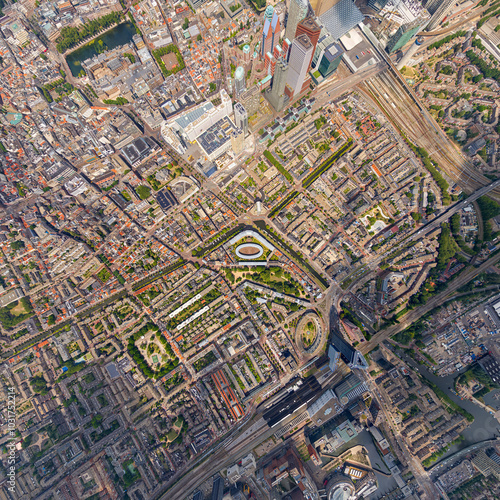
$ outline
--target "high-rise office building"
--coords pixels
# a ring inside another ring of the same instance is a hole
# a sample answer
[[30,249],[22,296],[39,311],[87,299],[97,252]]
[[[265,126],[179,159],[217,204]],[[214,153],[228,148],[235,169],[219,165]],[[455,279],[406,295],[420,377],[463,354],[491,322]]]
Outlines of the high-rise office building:
[[332,68],[325,68],[325,66],[331,66],[324,63],[321,70],[325,71],[327,69],[327,74],[320,73],[323,78],[325,78],[329,76],[333,73],[340,62],[343,52],[342,48],[337,44],[335,40],[326,30],[322,30],[322,33],[319,39],[314,53],[312,59],[311,63],[311,67],[315,70],[313,74],[319,71],[319,66],[321,65],[324,56],[329,47],[332,46],[331,54],[339,53],[339,58],[336,65]]
[[310,0],[310,4],[312,9],[316,15],[316,16],[320,16],[339,2],[341,0]]
[[302,20],[306,17],[308,10],[308,0],[290,0],[290,3],[288,11],[288,15],[285,33],[285,38],[287,38],[293,42],[296,35],[296,30],[299,23]]
[[344,52],[340,45],[336,43],[331,43],[324,47],[321,51],[318,57],[318,63],[316,67],[319,72],[323,78],[327,78],[331,76],[335,71],[338,67],[342,59],[342,56]]
[[248,131],[248,116],[247,112],[245,108],[241,103],[237,102],[234,106],[235,125],[244,132],[245,136],[247,135]]
[[455,4],[455,0],[440,0],[436,6],[434,11],[434,2],[431,7],[434,12],[432,12],[432,16],[427,26],[427,31],[431,31],[440,25],[443,19],[448,13],[451,9],[454,4]]
[[269,102],[278,113],[283,110],[288,99],[285,93],[285,89],[287,82],[287,78],[289,67],[286,61],[281,57],[277,62],[271,88],[266,92],[266,96]]
[[383,9],[390,0],[368,0],[368,6],[378,12],[379,11]]
[[314,48],[310,40],[306,34],[301,34],[294,39],[290,50],[289,67],[287,82],[293,92],[292,97],[294,97],[300,93],[307,84],[309,80],[308,76],[308,72],[313,54]]
[[[315,50],[321,33],[321,28],[314,19],[312,16],[308,16],[298,24],[296,32],[296,38],[303,34],[307,35],[313,47],[313,54]],[[308,70],[311,68],[312,57],[311,59]]]
[[285,60],[288,60],[289,48],[290,50],[291,43],[289,39],[285,38],[282,43],[282,47],[284,54],[283,56]]
[[443,0],[427,0],[424,2],[424,6],[428,11],[431,15],[434,14],[443,2]]
[[238,66],[235,71],[234,76],[234,86],[236,95],[238,95],[245,90],[246,87],[245,82],[245,71],[243,67],[242,66]]
[[423,37],[418,37],[415,41],[410,47],[404,55],[397,65],[397,69],[399,70],[406,66],[413,56],[420,48],[423,43],[424,39]]
[[389,40],[386,46],[386,51],[389,53],[393,53],[400,49],[409,42],[416,33],[420,31],[422,24],[422,19],[416,19],[415,21],[402,25],[397,31]]
[[265,58],[266,53],[268,52],[272,54],[274,49],[275,45],[279,43],[279,39],[281,30],[281,27],[278,14],[270,4],[266,9],[264,19],[264,23],[262,43],[260,48],[261,52],[261,58]]
[[231,147],[236,156],[237,155],[238,155],[243,151],[244,147],[244,133],[241,129],[237,128],[239,129],[234,129],[231,133]]

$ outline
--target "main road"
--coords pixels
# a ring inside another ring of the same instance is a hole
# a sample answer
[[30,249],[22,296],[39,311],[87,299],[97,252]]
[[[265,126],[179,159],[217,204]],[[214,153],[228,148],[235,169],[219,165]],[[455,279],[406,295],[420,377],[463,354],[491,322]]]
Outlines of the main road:
[[[395,75],[396,70],[384,53],[382,61],[341,81],[323,84],[319,88],[321,95],[317,96],[315,105],[320,106],[330,101],[336,96],[372,78],[372,83],[368,83],[371,92],[375,89],[379,91],[382,86],[390,86],[392,93],[397,93],[400,100],[398,104],[402,109],[411,105],[411,110],[405,109],[396,117],[386,109],[391,107],[388,101],[384,107],[380,101],[385,97],[378,95],[375,99],[376,103],[394,124],[401,130],[400,120],[406,121],[405,126],[409,127],[407,134],[416,144],[421,144],[420,139],[427,129],[427,138],[437,135],[441,141],[430,153],[436,156],[436,152],[443,151],[437,158],[444,167],[452,166],[447,173],[458,182],[464,183],[464,170],[469,181],[472,175],[471,166],[451,144],[439,127],[400,77]],[[157,498],[162,500],[183,498],[201,483],[246,454],[274,433],[276,429],[270,429],[264,425],[248,435],[250,423],[231,433],[229,438],[204,453],[184,476],[180,477],[175,484],[157,494]],[[480,267],[466,271],[451,283],[448,289],[429,300],[427,304],[408,313],[404,318],[404,322],[389,328],[373,337],[371,341],[365,343],[360,347],[363,353],[368,352],[385,339],[397,333],[447,299],[449,295],[492,265],[500,260],[500,254],[487,259]],[[482,177],[474,187],[480,188],[464,201],[456,204],[407,238],[398,245],[375,259],[375,264],[379,263],[390,253],[394,252],[401,245],[422,237],[432,231],[465,205],[496,188],[500,181],[489,184],[489,180]],[[411,125],[415,120],[408,120],[407,113],[425,122],[421,127],[420,136],[415,137],[411,132],[415,132]],[[377,87],[376,82],[382,78],[385,82]],[[389,67],[394,71],[383,72]],[[429,143],[423,143],[424,147],[429,147]],[[441,161],[441,156],[445,158],[445,162]],[[236,440],[236,434],[241,437]]]
[[191,492],[202,483],[223,469],[235,463],[249,453],[261,443],[273,435],[281,425],[270,428],[261,417],[253,424],[251,420],[243,426],[233,430],[226,439],[207,451],[190,466],[189,470],[172,485],[156,492],[155,500],[177,500],[188,497]]
[[491,266],[497,264],[500,260],[500,252],[482,263],[479,267],[467,269],[451,282],[445,290],[428,300],[427,303],[415,309],[410,311],[403,316],[401,322],[388,328],[373,336],[371,340],[362,344],[359,349],[364,354],[368,353],[383,341],[404,330],[423,316],[437,307],[443,304],[449,297],[452,294],[480,274],[484,272]]
[[[241,457],[246,455],[260,443],[274,434],[277,429],[271,429],[262,423],[254,431],[249,432],[253,425],[250,421],[241,428],[236,429],[229,434],[229,438],[204,453],[182,477],[168,489],[157,493],[156,499],[166,500],[172,498],[176,499],[185,497],[187,493],[193,490],[201,483],[209,478],[222,469],[234,463]],[[427,304],[415,310],[409,312],[404,318],[404,322],[389,328],[373,337],[371,341],[364,343],[361,347],[362,353],[367,353],[382,341],[402,330],[432,309],[444,302],[449,295],[492,265],[500,260],[500,253],[485,261],[481,266],[466,271],[450,284],[447,290],[429,300]],[[416,238],[436,227],[464,205],[493,189],[500,181],[495,182],[479,190],[466,200],[457,204],[418,231],[412,234],[409,238]]]
[[413,241],[422,238],[433,231],[452,216],[455,213],[470,203],[472,203],[482,196],[488,193],[499,186],[500,180],[497,180],[477,190],[463,201],[456,203],[434,219],[423,226],[398,243],[376,257],[371,259],[368,264],[363,264],[352,271],[347,278],[357,276],[357,278],[352,280],[345,292],[353,289],[358,284],[361,279],[370,280],[370,274],[368,271],[377,269],[378,265],[390,255],[396,252]]

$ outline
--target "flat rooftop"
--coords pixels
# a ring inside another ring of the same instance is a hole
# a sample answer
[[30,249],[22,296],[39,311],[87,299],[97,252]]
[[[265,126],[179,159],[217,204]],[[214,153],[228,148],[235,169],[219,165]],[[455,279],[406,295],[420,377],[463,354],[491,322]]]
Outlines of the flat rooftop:
[[165,188],[157,194],[157,201],[164,212],[166,213],[167,211],[178,203],[175,197],[172,193],[172,192]]
[[224,117],[213,125],[196,139],[199,144],[208,155],[210,155],[230,140],[232,131],[237,129],[228,117]]

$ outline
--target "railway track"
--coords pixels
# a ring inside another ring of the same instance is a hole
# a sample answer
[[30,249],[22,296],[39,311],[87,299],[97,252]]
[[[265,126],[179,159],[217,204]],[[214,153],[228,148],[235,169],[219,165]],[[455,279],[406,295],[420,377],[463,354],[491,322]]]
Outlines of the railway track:
[[253,432],[242,438],[241,436],[231,436],[203,454],[194,465],[190,466],[189,470],[172,485],[155,496],[156,500],[178,500],[188,497],[189,493],[202,483],[221,470],[245,455],[254,448],[261,442],[271,436],[277,429],[270,429],[264,421]]
[[[393,125],[413,143],[427,150],[432,159],[438,163],[440,169],[450,180],[458,185],[467,193],[471,192],[492,182],[479,172],[469,160],[465,158],[449,139],[412,90],[402,80],[395,67],[390,67],[388,71],[367,79],[365,82],[358,84],[357,88],[379,108]],[[500,189],[497,189],[490,194],[495,200],[500,201]]]
[[[371,95],[390,121],[412,142],[426,149],[431,157],[437,162],[441,169],[451,180],[459,185],[466,191],[470,192],[490,183],[491,181],[476,170],[472,164],[465,158],[461,154],[443,133],[439,126],[422,106],[418,106],[413,99],[408,96],[403,86],[390,73],[386,72],[368,80],[364,84],[367,91]],[[500,193],[495,192],[498,198]]]

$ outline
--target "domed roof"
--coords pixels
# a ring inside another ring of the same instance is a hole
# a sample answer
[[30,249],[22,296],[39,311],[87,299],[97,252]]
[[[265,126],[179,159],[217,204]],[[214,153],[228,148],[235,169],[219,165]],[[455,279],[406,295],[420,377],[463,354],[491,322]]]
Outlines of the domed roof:
[[265,11],[265,18],[266,18],[270,20],[272,17],[274,12],[274,8],[272,5],[268,5]]

